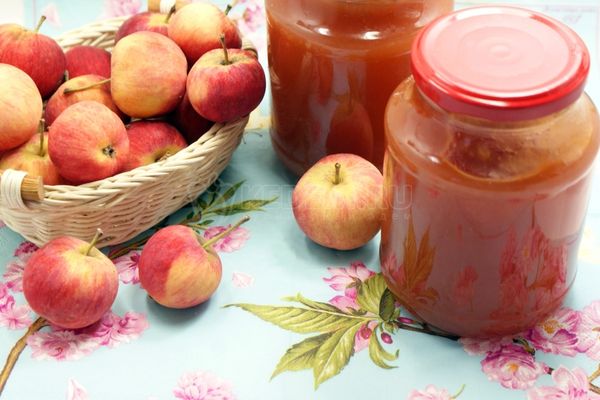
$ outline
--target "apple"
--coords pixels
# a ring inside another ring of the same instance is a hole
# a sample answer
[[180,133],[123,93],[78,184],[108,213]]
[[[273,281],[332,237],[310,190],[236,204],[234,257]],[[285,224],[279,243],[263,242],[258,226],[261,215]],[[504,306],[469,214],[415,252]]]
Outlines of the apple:
[[205,53],[213,49],[221,48],[220,37],[223,33],[225,37],[225,42],[228,48],[241,48],[242,43],[240,34],[235,23],[222,11],[217,7],[211,4],[203,3],[194,3],[185,6],[180,9],[174,14],[170,20],[168,28],[168,34],[170,38],[176,42],[186,55],[190,67]]
[[50,157],[64,178],[76,184],[81,184],[106,178],[122,171],[128,158],[129,148],[129,142],[125,126],[118,116],[104,105],[94,101],[82,101],[69,107],[59,115],[49,129],[49,151]]
[[42,115],[43,105],[42,99],[38,90],[34,82],[26,73],[11,65],[5,64],[0,64],[0,152],[8,150],[19,146],[26,142],[36,133],[40,119]]
[[31,31],[17,24],[6,24],[0,25],[0,62],[13,65],[27,73],[34,81],[42,97],[46,98],[53,93],[63,80],[66,67],[66,59],[63,50],[53,39],[37,32],[46,17],[42,17],[35,30]]
[[166,122],[158,121],[135,121],[127,127],[127,131],[129,140],[129,157],[124,169],[127,171],[145,165],[151,164],[174,154],[188,146],[187,142],[177,129]]
[[212,50],[203,55],[190,70],[187,81],[187,91],[191,104],[198,114],[209,120],[221,123],[232,121],[247,115],[259,105],[265,93],[266,83],[264,71],[254,53],[238,49],[227,49],[221,37],[223,48]]
[[95,247],[99,234],[90,243],[71,237],[60,237],[49,242],[30,257],[23,271],[23,291],[26,299],[33,311],[51,323],[66,329],[78,329],[86,327],[98,321],[111,307],[116,297],[118,288],[118,275],[114,263]]
[[69,80],[61,85],[57,90],[50,98],[47,103],[44,116],[46,124],[50,126],[61,113],[70,106],[76,103],[87,100],[101,103],[117,114],[123,121],[127,118],[119,109],[113,101],[108,80],[99,75],[83,75]]
[[111,62],[111,57],[109,52],[99,47],[79,45],[80,46],[75,46],[65,52],[66,62],[66,69],[68,73],[68,79],[72,79],[79,76],[86,75],[98,75],[105,78],[110,78],[111,74],[110,68]]
[[162,229],[152,236],[143,249],[139,262],[139,274],[141,285],[155,301],[166,307],[181,309],[196,306],[208,300],[218,287],[222,276],[222,265],[219,257],[212,247],[214,243],[226,236],[250,218],[246,217],[232,227],[207,242],[190,227],[181,225],[170,226]]
[[179,47],[170,39],[158,33],[146,31],[142,31],[126,36],[117,43],[113,51],[111,64],[112,70],[111,90],[114,102],[121,110],[131,117],[140,118],[148,118],[169,113],[175,109],[183,97],[185,90],[187,71],[187,64],[185,56]]
[[183,135],[187,141],[190,144],[195,142],[215,124],[197,113],[191,104],[188,96],[186,92],[182,100],[175,110],[171,117],[171,119],[174,124]]
[[144,12],[133,15],[122,24],[116,33],[115,38],[115,44],[124,37],[133,33],[140,31],[150,31],[158,33],[168,37],[168,27],[169,21],[175,11],[174,6],[168,14],[164,14],[155,12]]
[[349,250],[361,247],[373,238],[380,229],[383,209],[383,178],[381,173],[373,164],[358,156],[350,154],[337,154],[327,156],[319,161],[301,177],[292,194],[292,207],[295,218],[302,231],[313,241],[325,247],[340,250]]
[[56,185],[64,183],[63,179],[59,174],[57,169],[50,158],[48,152],[48,145],[47,134],[43,133],[37,133],[30,140],[20,147],[12,150],[4,154],[0,159],[0,169],[11,169],[24,171],[33,177],[42,177],[44,184],[49,185]]

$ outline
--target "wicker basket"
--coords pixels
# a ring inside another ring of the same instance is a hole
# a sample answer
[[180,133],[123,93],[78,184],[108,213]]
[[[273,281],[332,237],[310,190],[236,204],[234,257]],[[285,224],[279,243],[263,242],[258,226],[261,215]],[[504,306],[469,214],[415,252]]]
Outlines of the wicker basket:
[[[5,172],[0,180],[0,219],[9,227],[34,243],[41,245],[58,236],[67,235],[90,241],[98,227],[103,230],[104,236],[100,243],[100,247],[122,243],[151,227],[198,196],[212,184],[227,165],[233,153],[238,146],[248,121],[248,117],[226,124],[217,124],[197,141],[178,153],[163,161],[139,168],[99,181],[79,186],[44,186],[43,197],[38,201],[22,200],[23,178],[15,184],[13,171]],[[81,28],[61,35],[56,40],[65,50],[76,45],[91,45],[110,50],[114,43],[114,34],[124,19],[118,18],[90,24]],[[252,49],[245,43],[244,48]]]

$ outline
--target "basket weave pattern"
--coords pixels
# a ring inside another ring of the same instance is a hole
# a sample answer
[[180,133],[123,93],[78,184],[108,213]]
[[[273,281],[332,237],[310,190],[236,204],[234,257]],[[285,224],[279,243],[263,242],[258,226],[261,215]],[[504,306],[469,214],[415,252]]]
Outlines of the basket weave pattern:
[[[45,186],[45,199],[40,202],[27,202],[23,209],[9,208],[4,204],[0,204],[0,218],[12,229],[39,246],[53,238],[67,235],[90,241],[99,227],[103,230],[104,236],[100,243],[100,247],[122,243],[151,227],[198,196],[212,184],[227,165],[233,153],[238,146],[248,121],[246,117],[237,121],[225,124],[216,124],[196,142],[166,160],[123,173],[103,180],[79,186]],[[90,45],[110,50],[114,44],[114,34],[124,19],[119,18],[94,23],[64,34],[55,39],[65,50],[76,45]]]

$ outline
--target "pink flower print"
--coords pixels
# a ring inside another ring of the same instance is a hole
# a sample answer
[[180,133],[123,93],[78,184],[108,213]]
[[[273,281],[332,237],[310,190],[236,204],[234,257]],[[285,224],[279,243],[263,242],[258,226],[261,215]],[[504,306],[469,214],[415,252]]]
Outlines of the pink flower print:
[[[225,237],[213,244],[213,249],[217,252],[225,252],[230,253],[241,249],[245,243],[250,237],[250,232],[246,229],[242,227],[239,227]],[[208,228],[204,233],[204,238],[207,240],[212,238],[227,230],[231,225],[226,226],[219,226]]]
[[47,5],[42,11],[41,15],[45,16],[48,22],[53,26],[59,28],[62,26],[60,19],[60,18],[57,7],[55,3],[48,3]]
[[369,278],[375,275],[375,272],[370,270],[361,262],[356,262],[351,264],[349,268],[328,268],[329,273],[333,276],[329,278],[323,278],[324,281],[329,284],[330,287],[336,291],[343,291],[346,296],[356,299],[357,295],[357,284],[365,281]]
[[5,228],[6,226],[6,224],[2,221],[0,219],[0,229]]
[[472,356],[479,355],[486,355],[487,353],[494,352],[500,350],[503,346],[513,344],[513,339],[509,337],[501,337],[503,338],[482,339],[462,338],[458,341],[462,344],[464,351],[468,354]]
[[67,394],[67,400],[88,400],[89,398],[88,394],[84,387],[75,380],[71,378],[68,383]]
[[581,321],[579,326],[578,339],[578,351],[584,353],[589,357],[597,361],[600,361],[600,300],[598,300],[584,308],[581,314]]
[[600,396],[595,394],[589,390],[589,383],[585,372],[577,367],[573,371],[562,366],[552,372],[552,376],[555,386],[536,387],[528,390],[528,400],[546,400],[550,399],[559,400],[599,400]]
[[363,350],[368,347],[371,337],[374,333],[374,329],[377,327],[377,322],[371,321],[361,327],[355,336],[354,348],[354,352],[357,353]]
[[39,248],[37,245],[28,241],[23,241],[25,242],[20,243],[14,253],[14,257],[16,257],[20,260],[24,262],[25,262],[30,258],[32,254],[36,252]]
[[15,304],[14,298],[9,292],[7,285],[2,282],[0,282],[0,313],[4,313],[8,311],[14,307],[14,302]]
[[520,346],[512,344],[502,346],[499,350],[489,353],[485,359],[481,361],[482,369],[489,379],[500,383],[503,387],[511,389],[519,389],[523,390],[533,386],[538,377],[546,373],[547,368],[544,364],[536,362],[533,356]]
[[572,357],[577,354],[578,339],[577,333],[581,318],[580,313],[569,308],[560,308],[560,310],[532,329],[528,332],[527,337],[530,343],[537,349],[548,353],[559,354]]
[[258,31],[261,26],[265,25],[266,15],[263,1],[252,0],[241,2],[245,5],[245,9],[242,15],[242,17],[238,22],[238,26],[242,34],[245,35]]
[[11,330],[20,330],[28,327],[32,323],[31,314],[30,316],[31,308],[27,305],[20,305],[22,306],[15,307],[13,306],[6,310],[0,312],[0,326],[4,326]]
[[122,343],[128,343],[138,338],[144,330],[148,328],[148,323],[146,318],[143,314],[139,314],[134,312],[127,312],[123,318],[109,311],[101,320],[89,327],[82,330],[82,333],[91,337],[100,345],[104,345],[112,348],[116,347]]
[[422,391],[413,390],[408,396],[407,400],[452,400],[453,398],[446,389],[439,389],[433,385],[429,385]]
[[173,392],[176,398],[182,400],[235,400],[236,398],[229,383],[209,372],[199,371],[197,372],[184,374],[180,379],[177,387]]
[[240,272],[235,271],[237,272],[233,272],[232,277],[232,283],[234,287],[239,288],[246,288],[250,287],[254,284],[254,280],[255,280],[253,276]]
[[355,297],[343,296],[336,296],[330,299],[329,303],[333,305],[342,311],[349,312],[353,310],[357,310],[360,308]]
[[111,18],[123,16],[128,16],[133,15],[139,12],[142,4],[140,0],[105,0],[105,3],[103,17],[107,18]]
[[62,331],[42,332],[38,332],[28,337],[27,344],[32,348],[32,357],[37,360],[52,359],[61,361],[66,360],[77,360],[91,353],[99,347],[99,343],[88,335],[81,334],[77,335],[73,331],[63,330]]
[[120,257],[114,260],[114,263],[117,269],[120,281],[125,284],[139,284],[139,273],[138,266],[141,252],[137,251],[133,251],[126,255]]
[[6,281],[6,286],[14,292],[23,292],[22,279],[25,266],[25,262],[18,260],[8,263],[5,273],[3,275],[4,280]]

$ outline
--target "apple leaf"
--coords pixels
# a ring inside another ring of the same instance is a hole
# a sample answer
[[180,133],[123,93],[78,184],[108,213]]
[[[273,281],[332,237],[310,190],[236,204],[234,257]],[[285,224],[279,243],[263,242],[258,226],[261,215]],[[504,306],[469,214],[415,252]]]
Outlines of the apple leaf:
[[294,345],[289,348],[279,362],[270,379],[272,379],[283,372],[290,371],[298,371],[313,368],[315,357],[320,346],[333,334],[327,333],[306,339],[301,342]]
[[352,316],[339,311],[336,312],[295,307],[254,305],[250,304],[233,304],[225,307],[237,307],[249,312],[262,319],[278,326],[286,330],[298,333],[326,333],[334,331],[344,327],[351,326],[357,323],[364,323],[373,319]]
[[357,302],[363,309],[376,315],[379,315],[380,311],[380,305],[382,297],[387,287],[382,274],[376,274],[363,282],[358,291]]
[[371,336],[369,343],[369,354],[372,361],[378,366],[384,369],[391,369],[396,368],[395,366],[391,366],[385,361],[394,361],[398,358],[399,350],[397,350],[395,354],[391,354],[385,350],[379,341],[376,328]]
[[332,377],[340,373],[343,368],[347,365],[354,352],[355,335],[363,324],[360,322],[356,322],[352,324],[344,327],[337,330],[320,346],[315,356],[313,370],[315,389],[321,384]]
[[210,213],[218,215],[227,216],[242,213],[254,211],[263,211],[262,207],[271,203],[277,200],[277,196],[276,198],[265,200],[248,200],[227,206],[222,207],[214,210],[211,210]]
[[379,315],[384,322],[388,322],[394,320],[394,314],[396,310],[395,299],[391,291],[387,287],[380,299],[379,308]]

